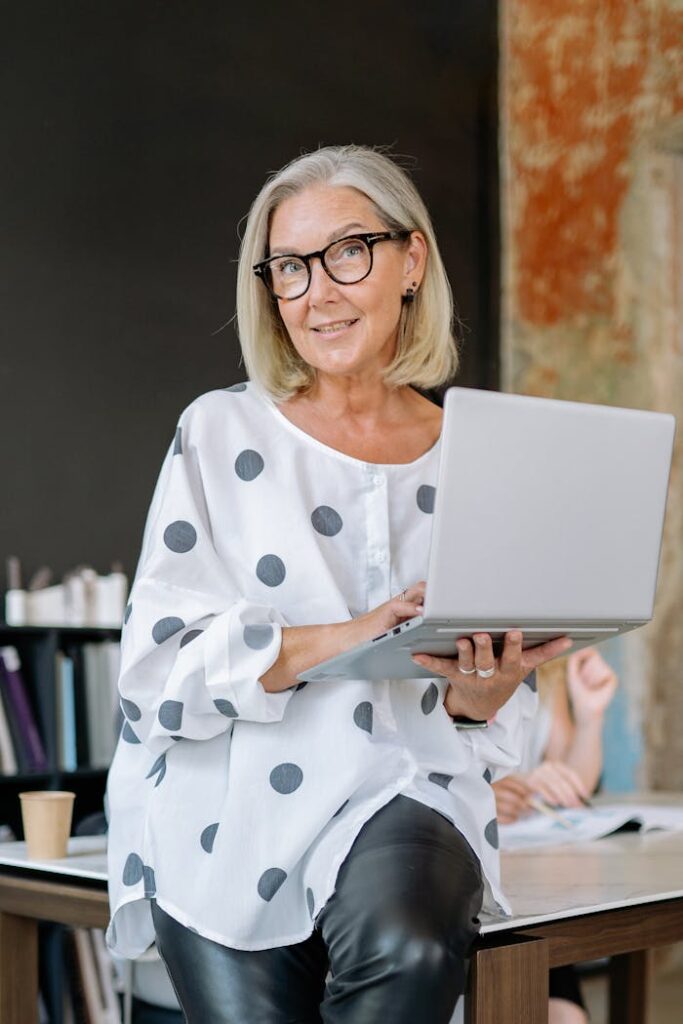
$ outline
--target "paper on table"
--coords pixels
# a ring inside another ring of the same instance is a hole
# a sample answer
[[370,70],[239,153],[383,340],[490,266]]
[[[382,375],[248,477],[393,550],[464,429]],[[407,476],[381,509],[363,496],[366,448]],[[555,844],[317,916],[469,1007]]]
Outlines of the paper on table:
[[546,815],[535,813],[512,824],[499,826],[500,848],[510,850],[587,841],[606,836],[631,822],[639,825],[642,831],[657,829],[674,830],[683,830],[683,806],[660,806],[643,804],[613,805],[602,804],[593,808],[562,809],[561,814],[573,827],[568,829]]

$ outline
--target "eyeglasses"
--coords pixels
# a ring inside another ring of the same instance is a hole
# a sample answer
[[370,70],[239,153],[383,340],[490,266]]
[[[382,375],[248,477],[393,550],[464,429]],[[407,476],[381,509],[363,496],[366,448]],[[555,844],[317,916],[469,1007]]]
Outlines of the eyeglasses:
[[393,240],[405,240],[412,233],[408,230],[354,234],[334,241],[321,250],[307,254],[282,254],[262,260],[253,266],[253,270],[275,298],[285,300],[297,299],[305,294],[311,283],[311,260],[318,258],[328,276],[338,284],[352,284],[360,282],[370,274],[373,264],[373,248],[379,242]]

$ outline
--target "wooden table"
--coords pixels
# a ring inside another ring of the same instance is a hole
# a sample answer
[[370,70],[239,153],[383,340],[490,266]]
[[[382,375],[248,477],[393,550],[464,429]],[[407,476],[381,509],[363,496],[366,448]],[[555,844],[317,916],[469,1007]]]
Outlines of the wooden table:
[[[516,914],[510,919],[482,917],[482,932],[473,955],[465,1013],[468,1024],[547,1024],[548,967],[607,956],[612,956],[611,1024],[645,1024],[647,993],[645,962],[648,949],[683,940],[683,832],[619,835],[581,845],[545,851],[502,853],[503,880]],[[66,862],[54,862],[46,874],[35,864],[23,870],[6,862],[9,856],[19,857],[24,844],[0,844],[0,1021],[4,1024],[34,1024],[37,1020],[37,921],[46,920],[81,927],[105,927],[109,916],[104,853],[91,853],[100,840],[71,840],[73,855]],[[84,844],[89,844],[90,853],[83,853]]]
[[0,1024],[38,1024],[38,922],[42,920],[78,927],[106,928],[109,918],[105,849],[103,836],[70,840],[69,849],[71,856],[65,861],[26,864],[25,843],[0,843]]
[[620,833],[592,842],[547,849],[502,852],[501,861],[504,888],[514,909],[514,917],[504,920],[482,916],[482,930],[473,955],[469,983],[469,998],[465,1018],[471,1024],[548,1024],[548,969],[552,967],[610,956],[610,1024],[643,1024],[647,1021],[648,985],[648,950],[683,940],[683,832]]

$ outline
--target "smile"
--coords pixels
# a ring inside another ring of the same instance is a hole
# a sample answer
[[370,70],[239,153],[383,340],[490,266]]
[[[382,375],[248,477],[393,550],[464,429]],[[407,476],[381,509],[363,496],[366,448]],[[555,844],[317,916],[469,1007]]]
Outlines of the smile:
[[312,328],[312,330],[325,335],[329,335],[336,334],[348,328],[357,322],[357,318],[354,319],[344,320]]

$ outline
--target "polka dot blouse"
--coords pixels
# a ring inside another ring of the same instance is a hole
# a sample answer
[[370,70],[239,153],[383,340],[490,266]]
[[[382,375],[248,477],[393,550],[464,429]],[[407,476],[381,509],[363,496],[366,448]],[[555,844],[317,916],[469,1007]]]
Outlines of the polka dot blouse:
[[153,897],[169,915],[205,936],[236,949],[256,950],[302,941],[311,933],[314,919],[334,890],[337,871],[364,823],[399,792],[441,812],[463,833],[480,859],[486,881],[486,906],[508,908],[500,889],[494,800],[489,781],[517,766],[535,708],[534,680],[520,687],[487,730],[458,730],[443,707],[444,679],[306,682],[281,693],[266,693],[259,679],[278,658],[282,627],[340,622],[372,609],[426,575],[439,444],[408,465],[372,465],[325,446],[290,423],[251,383],[202,394],[182,413],[153,496],[123,627],[120,690],[124,722],[107,786],[111,922],[106,936],[112,952],[134,958],[155,939],[148,900]]

